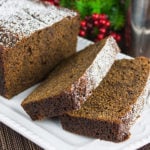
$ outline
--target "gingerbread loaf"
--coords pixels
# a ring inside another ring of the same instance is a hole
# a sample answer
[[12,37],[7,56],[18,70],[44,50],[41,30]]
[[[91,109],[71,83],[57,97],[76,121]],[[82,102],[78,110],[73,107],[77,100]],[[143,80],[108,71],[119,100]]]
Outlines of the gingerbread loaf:
[[79,16],[76,12],[63,8],[57,8],[54,6],[45,4],[45,5],[37,1],[25,0],[1,0],[0,3],[0,94],[5,97],[10,98],[15,95],[26,89],[36,83],[44,79],[48,74],[61,60],[70,56],[76,52],[77,37],[79,29]]
[[61,115],[66,112],[72,110],[80,108],[80,106],[87,98],[92,92],[92,90],[96,88],[99,84],[110,68],[114,61],[117,53],[120,51],[115,41],[112,37],[109,37],[104,40],[95,44],[91,45],[80,52],[71,57],[64,61],[54,69],[52,73],[50,73],[49,77],[23,101],[22,105],[24,109],[30,116],[33,120],[42,119],[48,117],[52,117]]
[[150,81],[149,77],[150,69],[150,64],[148,59],[141,57],[131,60],[124,59],[122,60],[117,60],[112,67],[109,72],[98,87],[94,90],[92,95],[88,99],[81,107],[81,109],[72,111],[67,113],[61,117],[61,122],[64,129],[74,133],[78,134],[115,142],[120,142],[125,140],[129,138],[130,134],[129,130],[131,126],[139,116],[142,110],[144,105],[144,101],[148,95],[148,89],[150,89]]

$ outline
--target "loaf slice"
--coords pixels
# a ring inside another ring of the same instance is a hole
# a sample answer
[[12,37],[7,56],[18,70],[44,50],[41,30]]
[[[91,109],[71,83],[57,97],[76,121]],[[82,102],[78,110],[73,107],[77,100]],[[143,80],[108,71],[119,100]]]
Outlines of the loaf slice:
[[150,69],[150,65],[149,60],[145,58],[140,57],[132,60],[122,59],[124,60],[117,60],[113,65],[109,72],[98,87],[93,91],[93,93],[81,107],[81,109],[72,111],[67,113],[61,117],[61,122],[64,129],[77,134],[83,135],[110,141],[116,142],[120,142],[125,140],[129,138],[130,134],[129,130],[131,126],[139,116],[143,108],[144,102],[148,94],[148,90],[150,87],[149,77]]
[[46,117],[52,117],[60,115],[70,110],[78,109],[81,105],[91,93],[93,89],[97,87],[110,68],[114,61],[116,54],[120,51],[115,41],[112,37],[108,37],[108,38],[102,41],[92,45],[86,48],[82,51],[76,54],[63,62],[50,74],[48,78],[23,101],[22,105],[25,110],[30,116],[34,120],[38,119],[42,119]]
[[36,2],[32,0],[1,0],[0,3],[0,95],[10,98],[36,83],[44,79],[48,74],[61,60],[70,56],[76,52],[77,37],[79,30],[79,16],[77,13],[70,10],[61,8],[57,8],[51,5],[43,5],[42,3]]

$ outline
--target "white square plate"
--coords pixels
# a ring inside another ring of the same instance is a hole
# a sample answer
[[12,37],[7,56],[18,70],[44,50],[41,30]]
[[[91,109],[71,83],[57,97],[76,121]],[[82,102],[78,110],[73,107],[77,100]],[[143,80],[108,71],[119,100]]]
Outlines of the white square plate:
[[[126,142],[118,143],[108,142],[97,139],[88,138],[83,136],[76,135],[63,130],[60,124],[59,120],[55,119],[44,120],[42,121],[35,121],[34,123],[24,111],[20,105],[23,100],[34,89],[37,85],[34,86],[14,97],[9,101],[2,97],[0,97],[0,121],[2,122],[20,134],[27,138],[41,147],[47,150],[90,150],[94,148],[94,150],[117,150],[121,149],[121,150],[125,149],[129,150],[132,149],[132,150],[142,146],[150,142],[150,116],[149,118],[150,110],[150,105],[147,103],[142,114],[141,118],[137,120],[136,124],[131,128],[131,134],[132,134],[129,140],[125,141]],[[79,50],[92,43],[79,37],[77,49]],[[131,58],[127,56],[122,54],[118,54],[117,59],[127,58]]]

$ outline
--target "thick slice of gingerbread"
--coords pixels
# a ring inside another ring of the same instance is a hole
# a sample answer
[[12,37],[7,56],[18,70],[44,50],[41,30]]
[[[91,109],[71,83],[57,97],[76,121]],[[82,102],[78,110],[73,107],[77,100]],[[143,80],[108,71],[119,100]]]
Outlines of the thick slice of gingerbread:
[[68,59],[63,61],[62,63],[58,65],[44,82],[36,89],[23,101],[22,105],[25,110],[30,116],[34,120],[38,119],[42,119],[46,117],[52,117],[61,115],[68,111],[80,108],[81,104],[91,95],[93,89],[95,89],[99,84],[109,70],[112,65],[119,50],[119,49],[115,41],[112,37],[109,37],[104,40],[95,44],[91,45]]

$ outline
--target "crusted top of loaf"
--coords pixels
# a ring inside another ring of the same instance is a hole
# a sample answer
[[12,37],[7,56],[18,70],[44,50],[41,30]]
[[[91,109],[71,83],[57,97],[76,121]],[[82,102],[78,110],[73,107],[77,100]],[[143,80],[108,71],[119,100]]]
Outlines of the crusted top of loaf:
[[[33,33],[38,30],[40,30],[47,27],[52,25],[57,22],[61,21],[62,19],[66,17],[68,18],[73,17],[77,15],[77,13],[67,9],[63,8],[58,8],[54,6],[45,4],[45,5],[37,1],[33,0],[1,0],[0,3],[0,45],[2,45],[6,47],[11,47],[15,45],[17,41],[21,40],[22,38],[30,36]],[[14,40],[11,39],[15,36]]]

